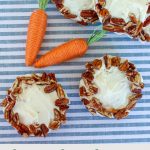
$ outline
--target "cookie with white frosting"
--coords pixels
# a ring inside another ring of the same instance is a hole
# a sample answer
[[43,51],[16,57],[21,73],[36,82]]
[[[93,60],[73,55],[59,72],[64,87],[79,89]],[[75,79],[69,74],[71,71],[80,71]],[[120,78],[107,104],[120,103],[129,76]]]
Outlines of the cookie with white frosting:
[[24,136],[45,136],[48,134],[49,130],[54,130],[59,128],[62,123],[65,123],[66,119],[66,112],[69,107],[68,104],[69,104],[69,100],[63,89],[61,85],[57,83],[56,79],[54,74],[50,73],[51,74],[42,73],[44,74],[36,74],[21,76],[16,79],[12,87],[8,90],[8,94],[6,98],[2,101],[1,106],[3,107],[4,113],[4,117],[13,127],[17,129],[20,134]]
[[80,96],[83,103],[89,111],[93,114],[99,113],[100,114],[108,117],[111,118],[121,119],[125,117],[129,114],[130,110],[133,109],[137,102],[142,96],[142,90],[144,86],[143,80],[140,74],[137,70],[134,64],[133,64],[127,60],[123,59],[119,58],[121,57],[113,56],[105,55],[105,56],[99,59],[95,59],[95,60],[86,64],[86,72],[83,73],[81,78],[80,85]]
[[56,6],[58,9],[64,16],[65,17],[69,19],[71,19],[83,25],[87,25],[89,23],[94,23],[97,19],[98,21],[98,17],[97,14],[94,9],[95,7],[95,1],[93,0],[52,0],[56,5]]
[[103,28],[106,30],[113,32],[120,33],[124,33],[133,38],[140,39],[140,40],[150,42],[150,0],[96,0],[96,6],[95,8],[99,17],[100,22],[103,23]]

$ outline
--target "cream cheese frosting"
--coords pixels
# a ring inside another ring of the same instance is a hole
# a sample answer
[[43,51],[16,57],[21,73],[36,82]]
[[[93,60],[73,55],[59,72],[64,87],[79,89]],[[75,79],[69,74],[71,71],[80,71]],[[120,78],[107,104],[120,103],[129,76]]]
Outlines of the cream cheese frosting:
[[28,85],[24,83],[23,82],[21,86],[22,88],[22,93],[18,95],[16,103],[13,109],[14,113],[18,113],[20,118],[20,122],[24,124],[28,125],[36,123],[40,124],[44,124],[48,126],[50,121],[54,119],[54,108],[56,108],[55,104],[55,100],[59,98],[58,97],[56,91],[55,91],[51,93],[44,93],[44,87],[46,86],[36,85],[38,84]]
[[114,17],[119,18],[123,18],[127,23],[129,20],[129,15],[133,13],[137,19],[141,21],[142,22],[144,22],[146,18],[147,15],[148,5],[149,0],[106,0],[106,4],[105,8],[109,10],[110,14]]
[[75,19],[78,20],[82,20],[80,16],[81,11],[84,10],[94,10],[95,3],[94,0],[64,0],[64,3],[63,3],[65,7],[69,10],[70,10],[71,14],[74,14],[78,16],[79,17]]

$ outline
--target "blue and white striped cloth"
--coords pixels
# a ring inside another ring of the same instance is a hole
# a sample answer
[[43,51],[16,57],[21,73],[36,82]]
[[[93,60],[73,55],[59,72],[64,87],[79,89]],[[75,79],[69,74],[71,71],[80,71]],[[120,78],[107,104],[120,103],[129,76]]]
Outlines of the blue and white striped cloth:
[[[141,44],[139,41],[129,39],[128,37],[110,33],[100,41],[92,45],[85,56],[59,65],[38,70],[31,67],[25,67],[24,61],[27,26],[31,12],[38,7],[37,0],[0,0],[0,101],[6,96],[6,90],[10,87],[17,76],[35,72],[55,72],[58,79],[65,89],[71,101],[70,108],[67,114],[68,120],[66,124],[62,126],[60,130],[50,132],[47,138],[34,138],[36,137],[25,138],[21,137],[4,119],[2,110],[0,107],[0,143],[44,143],[67,144],[78,143],[82,144],[97,143],[135,143],[150,142],[150,43]],[[137,67],[143,76],[145,84],[145,88],[143,92],[144,96],[138,103],[135,108],[126,119],[120,120],[110,119],[103,117],[95,116],[91,116],[82,104],[79,98],[78,91],[78,87],[81,74],[84,70],[84,66],[85,62],[89,61],[102,56],[107,53],[113,55],[118,55],[127,58],[135,63]],[[70,39],[78,37],[83,38],[88,38],[92,32],[99,24],[92,25],[85,27],[78,25],[70,20],[64,19],[56,9],[54,5],[49,4],[47,11],[49,17],[47,31],[40,55],[55,46]]]

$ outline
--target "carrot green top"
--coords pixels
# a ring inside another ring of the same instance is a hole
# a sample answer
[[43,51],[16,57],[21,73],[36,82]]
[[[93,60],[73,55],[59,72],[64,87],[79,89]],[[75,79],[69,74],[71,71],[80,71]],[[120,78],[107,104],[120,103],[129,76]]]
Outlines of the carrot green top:
[[102,29],[97,30],[99,31],[95,30],[94,30],[93,34],[91,36],[88,40],[88,42],[87,40],[88,45],[94,44],[93,43],[98,41],[104,37],[106,35],[107,31]]
[[49,1],[50,0],[39,0],[39,7],[40,9],[45,10]]

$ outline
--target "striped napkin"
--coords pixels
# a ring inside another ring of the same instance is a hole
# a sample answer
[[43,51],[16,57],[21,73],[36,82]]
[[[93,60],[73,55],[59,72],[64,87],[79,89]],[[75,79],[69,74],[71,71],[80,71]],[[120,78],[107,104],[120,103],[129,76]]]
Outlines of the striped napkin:
[[[27,28],[29,17],[32,11],[38,7],[37,0],[0,0],[0,74],[0,101],[6,96],[6,90],[10,87],[17,76],[35,72],[54,72],[60,83],[62,84],[71,100],[70,108],[67,114],[68,121],[62,126],[60,130],[51,132],[46,138],[34,138],[36,137],[25,138],[21,137],[4,119],[2,110],[0,107],[0,143],[33,143],[70,144],[75,143],[83,144],[98,143],[96,144],[105,143],[135,143],[150,142],[150,43],[140,43],[139,41],[133,40],[125,36],[122,36],[110,33],[100,41],[91,46],[85,56],[56,66],[48,67],[44,69],[35,69],[31,67],[25,67],[24,59],[25,51],[25,45]],[[135,64],[143,76],[145,84],[145,88],[143,92],[144,96],[138,103],[135,108],[126,119],[121,120],[109,119],[105,117],[93,116],[87,111],[80,101],[78,93],[78,87],[81,74],[84,70],[84,65],[86,62],[102,56],[107,53],[111,55],[116,55],[127,58]],[[79,25],[70,20],[64,19],[56,9],[54,5],[49,4],[47,11],[49,17],[48,22],[47,32],[42,46],[42,50],[39,55],[41,55],[51,48],[68,40],[74,37],[88,38],[92,32],[99,24],[99,23],[85,27]]]

